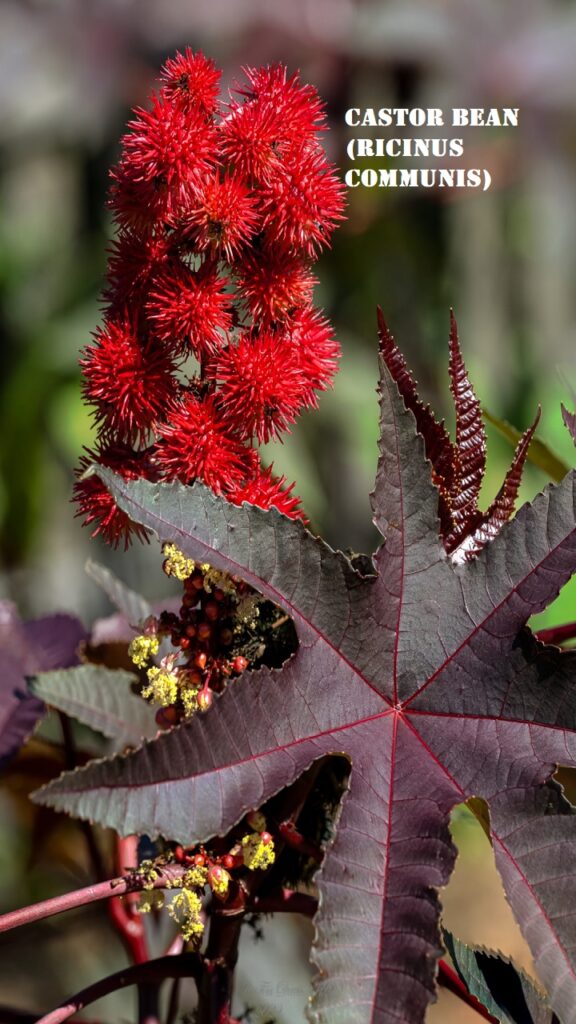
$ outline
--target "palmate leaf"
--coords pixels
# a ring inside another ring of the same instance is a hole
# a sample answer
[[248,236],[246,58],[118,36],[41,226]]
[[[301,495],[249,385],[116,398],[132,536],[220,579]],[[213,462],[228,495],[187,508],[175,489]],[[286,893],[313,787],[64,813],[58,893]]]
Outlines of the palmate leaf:
[[246,505],[233,507],[202,486],[160,485],[124,480],[99,470],[123,510],[192,557],[243,577],[292,616],[299,638],[299,650],[280,670],[246,673],[228,688],[205,717],[194,719],[127,756],[97,763],[65,775],[38,793],[37,800],[129,833],[144,832],[190,843],[227,831],[249,808],[258,806],[325,754],[343,754],[351,760],[351,773],[336,832],[317,877],[320,895],[313,955],[319,969],[311,1015],[322,1024],[392,1024],[421,1022],[435,991],[436,960],[441,953],[437,888],[447,883],[456,856],[447,825],[452,807],[474,795],[485,800],[490,808],[493,849],[503,884],[555,1009],[564,1024],[576,1022],[576,881],[572,869],[576,844],[576,815],[550,776],[557,762],[576,765],[576,655],[537,643],[524,623],[548,604],[576,569],[575,474],[525,507],[474,560],[455,565],[439,537],[438,502],[422,440],[391,376],[382,366],[380,457],[373,503],[375,521],[385,541],[374,557],[374,575],[359,576],[346,557],[311,536],[300,523]]
[[100,665],[86,664],[64,670],[41,673],[29,681],[29,690],[46,703],[98,731],[108,738],[115,739],[122,745],[136,746],[144,739],[154,738],[158,731],[154,710],[143,700],[131,691],[131,685],[137,678],[134,674],[121,670],[112,670]]
[[509,960],[500,954],[475,946],[467,945],[443,928],[443,940],[461,979],[472,994],[503,1024],[558,1024],[558,1020],[532,981]]

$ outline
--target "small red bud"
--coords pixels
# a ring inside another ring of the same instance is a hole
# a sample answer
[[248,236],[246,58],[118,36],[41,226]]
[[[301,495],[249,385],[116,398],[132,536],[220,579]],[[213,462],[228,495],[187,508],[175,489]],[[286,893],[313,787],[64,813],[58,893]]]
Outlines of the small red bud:
[[179,720],[179,715],[177,710],[173,705],[168,707],[158,709],[155,716],[155,720],[160,728],[168,728],[176,724]]
[[203,680],[202,674],[198,670],[194,669],[189,672],[187,677],[188,681],[191,686],[196,687],[201,685]]
[[212,628],[210,624],[206,622],[201,622],[198,627],[198,638],[202,641],[208,640],[212,633]]
[[190,623],[185,627],[185,632],[188,637],[192,638],[197,634],[197,629],[195,625]]
[[217,602],[213,601],[208,601],[204,607],[204,613],[206,617],[209,621],[215,621],[219,618],[220,614],[220,610],[219,606]]
[[190,638],[187,636],[182,636],[179,642],[179,646],[184,650],[187,650],[190,646]]
[[227,869],[232,869],[235,865],[235,858],[230,854],[225,854],[222,859],[222,865]]
[[185,859],[185,855],[183,847],[181,845],[177,845],[174,849],[173,853],[175,860],[179,863],[183,863]]
[[204,687],[197,695],[197,700],[199,709],[204,712],[208,710],[211,706],[213,701],[212,691],[208,687]]
[[247,659],[242,656],[238,656],[233,659],[232,665],[232,670],[239,674],[243,672],[247,667],[248,663]]
[[195,666],[203,671],[205,669],[207,661],[207,655],[205,652],[201,652],[196,655],[194,662]]
[[266,831],[262,831],[260,835],[261,840],[264,846],[268,845],[272,840],[272,837],[270,833]]
[[213,597],[215,601],[222,602],[225,598],[225,593],[220,588],[216,588],[213,593]]
[[203,589],[204,583],[204,578],[203,573],[198,570],[196,570],[190,578],[190,584],[194,589],[198,591]]
[[196,854],[193,859],[194,865],[198,867],[203,867],[206,863],[206,857],[202,854]]

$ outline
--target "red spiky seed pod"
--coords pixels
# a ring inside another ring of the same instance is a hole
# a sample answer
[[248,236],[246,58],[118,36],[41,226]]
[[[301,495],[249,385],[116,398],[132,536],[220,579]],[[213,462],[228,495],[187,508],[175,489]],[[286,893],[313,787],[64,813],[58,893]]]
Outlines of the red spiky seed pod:
[[236,269],[239,292],[246,303],[250,312],[256,321],[261,321],[265,326],[277,323],[284,323],[297,308],[309,304],[317,279],[310,269],[308,261],[301,256],[268,244],[262,252],[246,253],[237,264]]
[[235,258],[255,232],[260,221],[255,199],[251,194],[245,180],[227,172],[221,179],[217,173],[198,180],[194,187],[193,203],[184,226],[183,235],[188,243],[193,243],[198,252],[212,252],[217,255],[222,253],[230,262]]
[[81,459],[76,473],[79,478],[74,486],[74,498],[77,504],[77,517],[84,516],[84,525],[93,526],[92,537],[100,536],[113,547],[118,547],[122,542],[126,550],[133,538],[149,541],[149,530],[133,522],[116,504],[112,496],[96,474],[85,476],[87,470],[98,464],[105,466],[120,474],[125,479],[136,479],[147,475],[146,460],[127,445],[119,443],[100,447],[93,451],[86,449],[86,453]]
[[247,439],[254,436],[266,443],[287,429],[295,420],[304,403],[305,386],[297,355],[288,338],[270,332],[258,336],[242,335],[237,344],[228,347],[210,369],[210,374],[219,384],[219,406],[241,436]]
[[80,364],[84,374],[83,392],[85,399],[93,405],[95,418],[106,431],[127,442],[145,442],[156,420],[167,413],[179,391],[179,384],[175,376],[176,364],[168,351],[142,337],[135,322],[126,313],[122,318],[108,320],[104,328],[99,328],[95,335],[96,344],[85,349]]
[[288,248],[303,252],[310,257],[314,257],[318,251],[326,246],[337,222],[343,218],[344,198],[343,185],[333,171],[321,150],[298,143],[291,150],[283,165],[262,190],[263,197],[264,225],[277,240]]
[[200,52],[195,54],[187,47],[183,54],[178,51],[174,57],[167,60],[161,72],[162,92],[163,96],[186,109],[198,109],[207,116],[211,115],[216,111],[221,73],[212,60],[207,58]]
[[188,347],[200,361],[224,346],[232,323],[229,295],[225,292],[226,278],[218,276],[217,264],[210,262],[205,263],[196,272],[180,261],[172,263],[155,278],[146,307],[148,317],[153,331],[159,339],[180,351],[185,351]]
[[273,475],[271,466],[258,472],[252,479],[245,482],[242,486],[227,492],[228,499],[235,504],[240,505],[244,502],[255,505],[265,510],[275,508],[280,512],[290,518],[297,519],[307,522],[306,516],[300,507],[300,499],[291,493],[294,485],[285,486],[286,481],[284,476],[277,478]]
[[233,434],[211,396],[206,397],[203,401],[190,394],[173,412],[169,422],[158,428],[159,442],[156,449],[155,460],[164,478],[169,480],[177,478],[186,482],[200,478],[217,493],[240,483],[244,479],[247,468],[246,450],[240,439]]

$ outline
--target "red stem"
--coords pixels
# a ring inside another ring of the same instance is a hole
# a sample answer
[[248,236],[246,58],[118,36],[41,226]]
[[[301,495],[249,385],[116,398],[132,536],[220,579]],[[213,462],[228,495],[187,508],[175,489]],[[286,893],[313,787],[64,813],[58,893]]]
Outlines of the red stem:
[[[91,903],[132,892],[138,892],[150,885],[142,876],[133,875],[126,877],[120,877],[96,884],[13,911],[0,916],[0,932],[6,931]],[[158,879],[154,881],[152,888],[166,888],[166,882],[182,876],[186,868],[180,865],[171,865],[162,869]]]
[[536,636],[539,641],[548,644],[558,645],[568,640],[576,638],[576,622],[571,622],[566,624],[545,629],[536,632]]
[[61,1024],[88,1005],[109,994],[123,988],[144,983],[148,984],[152,983],[161,984],[166,978],[193,977],[198,980],[200,973],[199,960],[195,954],[184,954],[178,957],[164,957],[127,968],[103,979],[77,993],[65,1002],[38,1020],[36,1024]]
[[439,962],[438,984],[450,991],[492,1024],[499,1024],[498,1019],[491,1014],[489,1012],[477,998],[470,993],[458,975],[442,958]]
[[[123,901],[119,896],[113,896],[108,905],[108,909],[111,920],[121,939],[133,963],[143,963],[150,959],[150,955],[143,920],[137,911],[138,897],[136,893],[129,893]],[[120,872],[136,868],[138,863],[138,841],[136,836],[116,837],[115,869]]]
[[313,859],[318,863],[322,862],[324,855],[324,851],[316,844],[306,839],[298,829],[293,819],[288,819],[278,825],[278,830],[284,841],[288,846],[300,853]]

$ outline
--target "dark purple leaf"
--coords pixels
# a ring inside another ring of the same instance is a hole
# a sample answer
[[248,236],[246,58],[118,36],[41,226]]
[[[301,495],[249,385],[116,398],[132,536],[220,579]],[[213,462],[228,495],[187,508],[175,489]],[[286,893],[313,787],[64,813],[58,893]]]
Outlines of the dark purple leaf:
[[452,517],[452,530],[447,539],[448,550],[455,548],[466,534],[470,533],[478,512],[478,498],[485,470],[486,454],[486,440],[480,405],[468,376],[461,352],[456,321],[451,310],[450,323],[450,347],[449,374],[456,415],[456,457],[454,479],[449,491],[449,500]]
[[503,525],[512,517],[521,481],[522,473],[530,445],[540,418],[540,408],[532,426],[525,431],[518,442],[512,463],[507,473],[502,486],[496,497],[484,514],[479,514],[479,522],[473,533],[466,537],[459,551],[451,551],[453,560],[465,558],[478,554],[481,549],[501,531]]
[[25,622],[21,620],[13,604],[4,600],[0,604],[0,655],[2,667],[0,678],[0,767],[4,765],[18,750],[44,711],[44,703],[27,693],[26,678],[36,672],[68,667],[77,664],[77,651],[81,642],[87,638],[87,634],[79,620],[70,615],[57,614]]
[[380,351],[389,372],[397,385],[407,408],[411,410],[415,417],[418,430],[424,439],[426,456],[430,461],[442,490],[448,490],[452,487],[454,476],[455,450],[443,422],[437,421],[430,407],[423,404],[419,397],[416,384],[408,368],[404,357],[396,344],[385,320],[382,310],[378,307],[377,311]]
[[438,492],[432,484],[423,442],[393,380],[383,366],[380,457],[373,502],[376,523],[385,540],[374,556],[375,575],[359,576],[346,557],[311,536],[301,524],[249,506],[233,507],[204,488],[124,480],[98,469],[126,514],[193,558],[240,575],[292,616],[299,636],[299,650],[281,670],[246,673],[227,689],[208,714],[149,742],[131,756],[100,762],[61,777],[38,794],[39,801],[129,833],[160,834],[187,844],[227,832],[249,808],[260,805],[324,754],[343,754],[351,760],[349,789],[342,803],[337,831],[317,876],[320,898],[313,955],[319,968],[312,1016],[323,1024],[392,1024],[421,1022],[435,990],[436,961],[441,953],[437,888],[446,884],[456,856],[447,825],[452,807],[476,795],[490,807],[492,841],[507,896],[528,941],[552,1005],[565,1024],[576,1022],[576,815],[550,777],[557,762],[576,765],[576,654],[540,644],[524,625],[529,617],[547,606],[576,569],[575,475],[571,474],[523,508],[473,560],[454,565],[439,538]]

